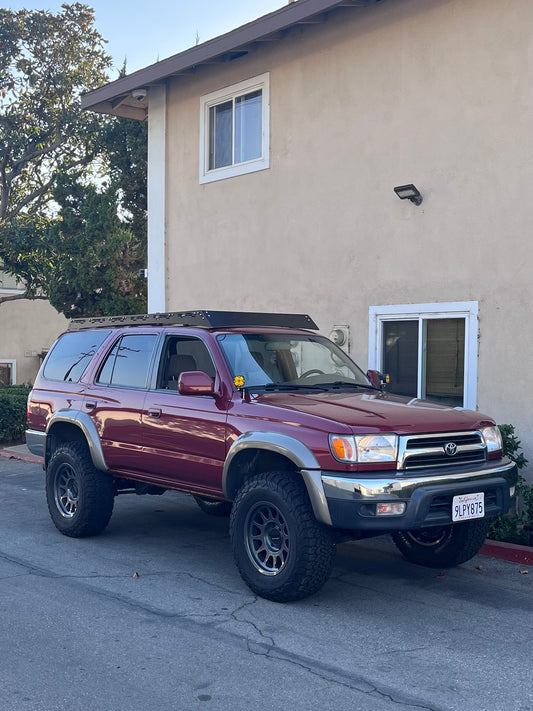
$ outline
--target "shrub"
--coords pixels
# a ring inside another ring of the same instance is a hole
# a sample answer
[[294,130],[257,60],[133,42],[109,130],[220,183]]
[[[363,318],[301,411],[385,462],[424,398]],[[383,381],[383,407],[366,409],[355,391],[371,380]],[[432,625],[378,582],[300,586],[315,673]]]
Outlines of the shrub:
[[490,539],[522,544],[531,545],[530,532],[533,527],[533,486],[528,485],[520,472],[528,463],[521,449],[521,441],[516,437],[514,425],[499,425],[503,440],[503,454],[516,463],[519,472],[516,490],[517,502],[517,508],[513,514],[505,514],[495,519],[491,525],[488,535]]
[[0,443],[22,442],[24,438],[24,434],[26,427],[26,408],[27,398],[32,386],[24,385],[17,386],[4,386],[0,387]]

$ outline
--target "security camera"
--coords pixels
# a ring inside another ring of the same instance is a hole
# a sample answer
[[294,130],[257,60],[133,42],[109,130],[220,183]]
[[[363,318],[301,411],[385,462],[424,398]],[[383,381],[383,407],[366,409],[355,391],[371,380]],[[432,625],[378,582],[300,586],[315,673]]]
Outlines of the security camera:
[[136,101],[141,102],[146,98],[147,94],[147,90],[145,89],[136,89],[138,90],[133,90],[131,93],[132,96]]

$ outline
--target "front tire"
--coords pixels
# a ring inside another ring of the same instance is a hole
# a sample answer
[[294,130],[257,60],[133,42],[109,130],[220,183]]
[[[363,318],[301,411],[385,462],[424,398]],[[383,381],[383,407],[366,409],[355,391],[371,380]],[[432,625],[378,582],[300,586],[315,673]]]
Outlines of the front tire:
[[336,550],[331,530],[316,520],[311,507],[305,486],[299,475],[285,472],[270,472],[258,475],[247,481],[239,491],[233,505],[230,520],[230,534],[235,562],[243,579],[250,589],[261,597],[278,602],[287,602],[302,599],[316,593],[325,583],[331,574]]
[[46,493],[49,512],[56,528],[64,535],[77,538],[95,535],[104,530],[110,519],[113,510],[115,490],[112,478],[95,468],[86,445],[81,442],[68,442],[61,445],[53,452],[46,470]]
[[453,567],[467,561],[477,554],[483,544],[490,524],[490,520],[480,519],[461,523],[452,524],[447,526],[409,531],[399,531],[392,535],[393,541],[406,559],[416,564],[434,568],[444,568]]

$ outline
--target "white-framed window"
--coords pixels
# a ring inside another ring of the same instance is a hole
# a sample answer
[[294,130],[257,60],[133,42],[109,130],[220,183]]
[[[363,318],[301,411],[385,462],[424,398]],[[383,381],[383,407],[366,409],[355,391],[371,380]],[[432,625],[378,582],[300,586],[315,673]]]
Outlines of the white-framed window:
[[371,306],[369,310],[369,367],[389,375],[390,381],[387,387],[388,392],[440,402],[454,406],[476,410],[477,397],[478,317],[478,301],[460,302]]
[[16,359],[0,359],[0,387],[3,386],[16,385]]
[[201,100],[200,113],[200,184],[205,183],[269,168],[269,72],[261,75],[203,96]]

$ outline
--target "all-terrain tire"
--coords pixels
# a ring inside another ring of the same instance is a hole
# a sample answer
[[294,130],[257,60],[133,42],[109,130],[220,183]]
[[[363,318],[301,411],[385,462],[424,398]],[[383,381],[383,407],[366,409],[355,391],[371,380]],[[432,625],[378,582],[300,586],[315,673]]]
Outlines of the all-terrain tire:
[[428,528],[411,531],[401,531],[394,533],[392,537],[397,547],[406,559],[416,564],[434,568],[446,568],[455,566],[467,561],[477,554],[485,539],[491,520],[480,519],[434,528]]
[[48,508],[52,519],[57,529],[65,535],[78,538],[95,535],[104,530],[110,519],[113,510],[115,490],[112,478],[107,474],[95,468],[85,443],[73,441],[65,443],[56,448],[49,461],[46,471],[46,493]]
[[317,521],[313,513],[305,486],[299,475],[282,471],[259,474],[246,481],[239,491],[233,504],[230,519],[230,535],[235,562],[243,579],[252,591],[264,598],[278,602],[287,602],[302,599],[317,592],[329,578],[333,565],[336,549],[331,529]]
[[219,500],[201,496],[193,495],[193,497],[201,510],[208,515],[219,517],[227,517],[230,515],[232,507],[232,502],[223,500]]

